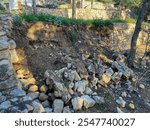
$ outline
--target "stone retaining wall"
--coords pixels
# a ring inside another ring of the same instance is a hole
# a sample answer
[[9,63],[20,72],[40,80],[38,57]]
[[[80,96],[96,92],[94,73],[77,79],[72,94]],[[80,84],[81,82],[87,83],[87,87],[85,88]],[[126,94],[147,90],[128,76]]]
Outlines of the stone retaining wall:
[[[102,9],[82,9],[78,8],[77,11],[77,18],[82,19],[88,20],[89,19],[104,19],[104,20],[113,18],[120,17],[123,19],[127,18],[131,16],[130,11],[122,11],[120,12],[116,9],[106,9],[108,10]],[[72,9],[55,9],[41,8],[37,8],[38,12],[47,13],[49,13],[55,16],[58,16],[71,18],[72,16]]]
[[14,72],[12,63],[16,63],[18,60],[18,58],[15,50],[16,46],[16,45],[15,41],[11,38],[11,34],[12,28],[13,17],[9,15],[0,15],[0,56],[0,112],[28,112],[27,106],[26,106],[29,102],[30,104],[30,98],[26,96],[25,90],[24,92],[22,89],[22,85],[18,79],[15,72]]
[[[135,25],[136,24],[126,23],[114,23],[113,26],[112,36],[111,38],[112,44],[111,48],[116,51],[119,50],[117,51],[122,51],[129,50],[130,48],[131,41],[133,33],[134,33]],[[148,26],[144,26],[143,25],[142,30],[139,35],[137,42],[137,48],[140,45],[145,45],[146,41],[148,37],[148,32],[147,32],[149,28]]]

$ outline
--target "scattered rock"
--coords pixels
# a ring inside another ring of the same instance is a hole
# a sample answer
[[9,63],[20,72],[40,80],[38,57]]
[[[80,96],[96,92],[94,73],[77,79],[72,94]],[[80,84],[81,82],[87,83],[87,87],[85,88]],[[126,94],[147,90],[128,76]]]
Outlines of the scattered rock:
[[15,89],[11,91],[10,95],[18,97],[25,96],[26,95],[25,91],[24,91],[20,89]]
[[45,110],[46,113],[52,113],[53,109],[48,107],[46,107]]
[[26,95],[28,96],[33,100],[39,97],[40,93],[39,95],[39,92],[31,92]]
[[87,87],[86,86],[84,94],[85,93],[87,95],[92,95],[93,91],[92,92],[91,88]]
[[105,103],[104,98],[104,97],[97,96],[93,96],[93,100],[94,99],[96,103],[100,104]]
[[74,110],[80,110],[82,108],[83,104],[83,98],[79,97],[76,97],[71,100],[72,104]]
[[63,108],[63,113],[71,113],[69,106],[67,106]]
[[120,98],[116,100],[116,103],[120,105],[121,107],[125,107],[126,103],[122,98],[123,97],[118,97]]
[[39,100],[44,101],[48,99],[48,96],[44,93],[40,93]]
[[127,93],[126,92],[122,92],[121,96],[123,97],[127,97]]
[[41,106],[43,105],[35,101],[32,102],[33,108],[34,108],[33,113],[41,113],[45,112],[45,110],[43,106]]
[[95,67],[93,63],[92,63],[87,67],[88,73],[93,74],[95,74]]
[[4,100],[5,102],[7,98],[5,97],[7,96],[0,96],[0,103],[4,102]]
[[36,85],[32,85],[29,87],[29,91],[32,92],[36,92],[38,90],[38,86]]
[[0,109],[5,109],[5,110],[9,108],[11,106],[11,102],[10,101],[6,101],[0,104]]
[[123,76],[127,78],[128,80],[131,75],[132,75],[133,71],[126,66],[125,65],[125,64],[118,61],[114,61],[112,64],[112,68],[116,69],[120,72],[122,72]]
[[143,90],[145,89],[145,86],[142,84],[141,85],[140,83],[139,88]]
[[85,90],[85,85],[83,81],[82,80],[80,81],[75,82],[75,90],[76,90],[81,93],[83,93]]
[[53,103],[54,112],[57,113],[61,113],[63,109],[64,105],[64,102],[60,99],[55,99]]
[[43,85],[40,87],[40,91],[46,93],[48,89],[49,88],[45,85]]
[[107,83],[106,84],[110,82],[111,78],[109,75],[103,74],[102,77],[103,82]]
[[28,112],[34,111],[33,110],[33,106],[32,106],[28,104],[26,104],[26,106],[28,110]]
[[47,100],[43,102],[42,103],[42,104],[44,108],[49,107],[50,107],[50,104],[48,100]]
[[114,73],[115,72],[111,69],[113,68],[108,68],[110,69],[106,69],[106,73],[105,71],[106,75],[107,75],[111,77]]
[[84,95],[80,98],[83,98],[84,104],[85,109],[86,108],[93,107],[95,105],[95,101],[90,97],[88,95]]
[[129,106],[130,109],[134,110],[135,109],[135,105],[132,103],[130,103]]

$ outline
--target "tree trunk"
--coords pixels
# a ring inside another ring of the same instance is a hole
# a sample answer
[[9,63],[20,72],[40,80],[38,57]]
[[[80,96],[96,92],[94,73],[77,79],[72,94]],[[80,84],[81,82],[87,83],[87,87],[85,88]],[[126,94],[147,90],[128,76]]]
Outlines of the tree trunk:
[[72,0],[72,18],[75,18],[76,20],[76,0]]
[[93,9],[94,1],[95,0],[91,0],[91,9]]
[[85,0],[81,0],[81,8],[84,8],[84,4]]
[[32,2],[33,14],[36,14],[37,13],[36,6],[36,0],[32,0]]
[[127,62],[129,67],[133,66],[133,64],[136,52],[136,45],[139,34],[141,30],[142,21],[143,21],[145,16],[148,9],[148,7],[149,3],[148,5],[149,0],[144,0],[143,5],[142,3],[142,8],[138,17],[135,28],[134,33],[132,37],[131,43],[131,47],[128,58],[127,57]]

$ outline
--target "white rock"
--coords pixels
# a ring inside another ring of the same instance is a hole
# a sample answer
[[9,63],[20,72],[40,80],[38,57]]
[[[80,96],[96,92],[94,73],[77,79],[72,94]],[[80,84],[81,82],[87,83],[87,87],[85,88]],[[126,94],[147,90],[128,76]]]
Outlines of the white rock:
[[130,103],[129,106],[130,109],[134,110],[135,109],[135,105],[132,103]]
[[63,109],[64,105],[64,102],[60,99],[55,99],[53,103],[54,112],[57,113],[61,113]]
[[109,75],[111,77],[112,76],[114,72],[113,72],[112,68],[108,68],[110,69],[106,69],[106,75]]
[[63,113],[71,113],[69,106],[67,106],[63,108]]
[[104,97],[97,96],[93,96],[93,100],[94,99],[96,103],[101,104],[105,102],[104,99]]
[[93,107],[95,105],[95,101],[90,97],[88,95],[84,95],[80,98],[83,98],[84,102],[84,107],[86,108]]
[[85,93],[87,95],[92,95],[93,91],[92,92],[91,88],[87,87],[86,86],[84,94]]
[[76,97],[72,99],[71,102],[74,110],[80,110],[82,108],[83,104],[83,98],[79,97]]
[[48,107],[46,107],[45,110],[46,113],[52,113],[53,109]]
[[43,106],[41,106],[43,105],[35,101],[32,102],[33,108],[34,108],[33,113],[41,113],[45,112],[45,110]]
[[76,90],[81,93],[83,93],[85,90],[85,84],[82,80],[80,81],[75,82],[75,90]]
[[126,92],[122,92],[121,96],[124,97],[128,96],[127,95],[127,93]]
[[145,89],[145,86],[142,84],[140,84],[139,87],[141,89]]
[[120,105],[121,107],[125,107],[126,103],[122,98],[123,97],[118,97],[120,98],[116,100],[116,103]]

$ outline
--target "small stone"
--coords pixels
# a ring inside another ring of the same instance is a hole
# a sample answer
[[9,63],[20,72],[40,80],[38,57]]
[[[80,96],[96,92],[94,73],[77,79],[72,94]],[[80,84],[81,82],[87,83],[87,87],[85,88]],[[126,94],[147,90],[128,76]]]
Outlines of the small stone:
[[80,110],[82,108],[83,104],[83,98],[79,97],[76,97],[72,99],[71,102],[74,110]]
[[70,63],[68,63],[67,66],[68,69],[71,69],[72,68],[72,64]]
[[24,96],[24,98],[23,96],[21,100],[24,102],[28,102],[32,101],[31,97],[27,96]]
[[63,74],[66,74],[64,76],[66,79],[67,77],[69,81],[73,82],[74,80],[77,81],[82,79],[80,77],[76,70],[70,70],[68,71],[67,71]]
[[55,99],[53,103],[54,112],[57,113],[61,113],[63,109],[64,105],[64,102],[60,99]]
[[144,90],[145,88],[145,87],[142,83],[141,85],[140,83],[139,88]]
[[24,90],[19,89],[15,89],[11,91],[10,95],[18,97],[25,96],[26,94]]
[[93,63],[91,63],[88,67],[87,69],[90,74],[95,74],[95,67]]
[[45,110],[46,113],[52,113],[53,109],[48,107],[46,107]]
[[126,92],[122,92],[121,96],[123,97],[127,97],[127,93]]
[[45,110],[43,106],[39,103],[35,101],[34,100],[32,104],[34,109],[33,112],[34,113],[41,113],[45,112]]
[[32,92],[36,92],[38,90],[38,86],[36,85],[32,85],[29,87],[29,91]]
[[0,109],[7,109],[11,106],[11,102],[10,101],[6,101],[0,104]]
[[0,103],[4,102],[4,100],[5,102],[7,98],[5,97],[7,96],[0,96]]
[[39,99],[42,101],[44,101],[48,99],[48,96],[44,93],[40,93]]
[[80,98],[83,98],[84,102],[84,107],[86,108],[93,107],[95,105],[95,101],[90,97],[88,95],[84,95]]
[[85,90],[85,85],[83,81],[78,81],[76,82],[75,83],[75,90],[76,90],[81,93],[83,93]]
[[110,76],[111,77],[114,73],[112,69],[113,68],[108,68],[110,69],[106,69],[106,75]]
[[0,91],[0,96],[2,96],[2,93]]
[[43,102],[42,103],[42,104],[44,108],[49,107],[50,107],[50,104],[48,100],[47,100]]
[[62,95],[61,91],[54,91],[54,96],[57,97],[62,97]]
[[95,88],[97,88],[98,78],[94,77],[94,78],[91,82],[92,86]]
[[16,102],[20,99],[16,98],[14,98],[10,100],[12,102]]
[[74,87],[74,83],[72,81],[70,84],[69,82],[68,88],[72,89]]
[[91,88],[87,87],[86,86],[84,94],[85,93],[87,95],[92,95],[93,91],[92,92]]
[[67,106],[63,108],[63,113],[71,113],[69,106]]
[[96,103],[100,104],[105,103],[104,98],[104,97],[97,96],[93,96],[93,100],[94,99]]
[[33,107],[31,105],[27,104],[26,105],[26,106],[29,112],[33,111]]
[[110,82],[111,78],[109,75],[103,74],[102,79],[106,84]]
[[95,92],[91,95],[93,96],[97,96],[98,95],[97,92]]
[[40,93],[39,95],[39,92],[30,92],[32,93],[28,93],[27,96],[28,96],[33,100],[39,97]]
[[120,105],[121,107],[125,107],[126,103],[122,98],[123,97],[118,97],[120,98],[116,100],[116,103]]
[[117,113],[124,113],[118,106],[117,108]]
[[134,110],[135,109],[135,105],[132,103],[130,103],[129,106],[130,109]]
[[40,91],[46,93],[48,89],[49,88],[45,85],[43,85],[40,87]]

